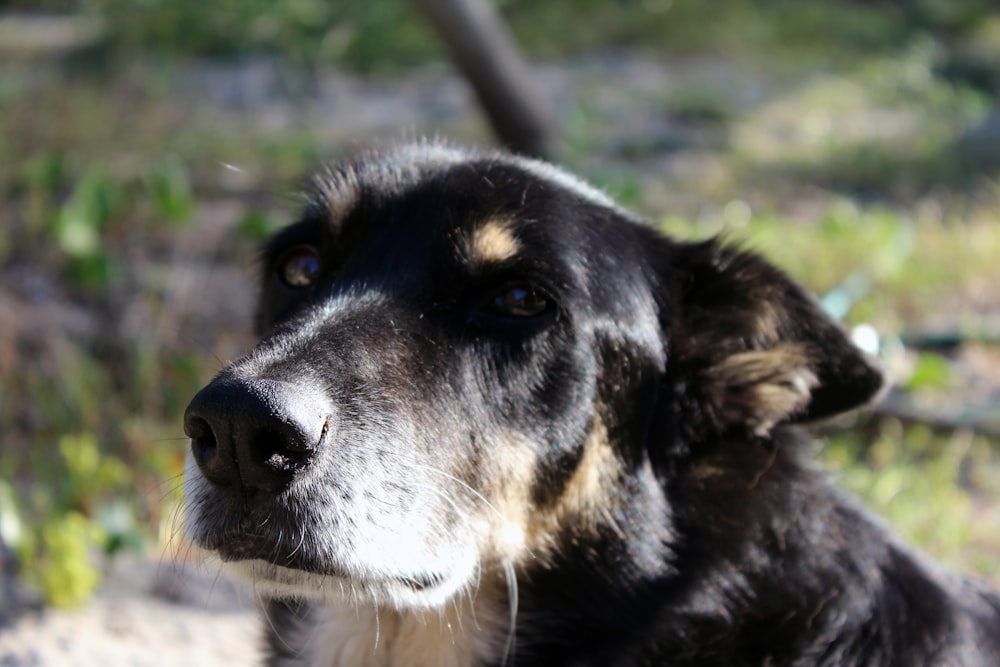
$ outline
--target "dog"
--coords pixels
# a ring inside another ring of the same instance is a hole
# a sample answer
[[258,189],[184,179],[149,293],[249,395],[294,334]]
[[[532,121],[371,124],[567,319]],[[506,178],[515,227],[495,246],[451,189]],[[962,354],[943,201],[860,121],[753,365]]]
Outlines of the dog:
[[700,665],[1000,665],[1000,596],[978,583],[950,574],[908,547],[860,505],[837,490],[810,461],[811,444],[800,426],[866,405],[883,390],[883,374],[803,288],[763,258],[718,240],[683,242],[665,237],[574,176],[539,161],[429,141],[372,149],[319,175],[301,219],[266,244],[258,315],[259,345],[221,371],[189,404],[183,423],[191,444],[186,470],[187,530],[193,543],[212,553],[263,597],[270,666]]

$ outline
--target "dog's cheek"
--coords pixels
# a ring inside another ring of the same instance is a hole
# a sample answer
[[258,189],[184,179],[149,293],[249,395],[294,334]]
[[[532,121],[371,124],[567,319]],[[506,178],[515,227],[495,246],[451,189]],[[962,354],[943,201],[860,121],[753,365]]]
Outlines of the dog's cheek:
[[595,419],[583,446],[583,451],[575,468],[562,486],[562,491],[552,504],[541,508],[532,518],[529,529],[530,541],[536,550],[550,552],[557,548],[561,542],[588,541],[596,539],[602,526],[607,522],[622,472],[622,462],[608,435],[608,431],[601,419]]
[[597,388],[596,359],[568,322],[561,322],[518,344],[484,338],[459,355],[467,370],[455,374],[454,386],[459,387],[452,410],[461,405],[461,420],[472,446],[459,448],[467,453],[452,474],[466,481],[487,501],[475,505],[482,526],[482,560],[513,564],[543,557],[554,548],[566,526],[576,523],[592,528],[605,477],[615,467],[604,465],[610,457],[606,428],[594,417]]
[[530,552],[531,547],[528,534],[529,524],[534,508],[531,502],[532,483],[538,464],[537,447],[522,435],[511,433],[498,438],[492,451],[488,468],[484,477],[484,495],[488,498],[491,511],[485,518],[489,527],[483,549],[484,561],[518,562]]
[[[484,559],[517,564],[527,562],[550,563],[566,544],[596,540],[608,521],[622,472],[622,461],[609,440],[607,430],[601,420],[595,420],[571,468],[557,472],[547,468],[541,445],[520,435],[508,435],[497,449],[492,464],[493,471],[488,496],[494,510],[483,551]],[[553,494],[551,488],[559,489]]]

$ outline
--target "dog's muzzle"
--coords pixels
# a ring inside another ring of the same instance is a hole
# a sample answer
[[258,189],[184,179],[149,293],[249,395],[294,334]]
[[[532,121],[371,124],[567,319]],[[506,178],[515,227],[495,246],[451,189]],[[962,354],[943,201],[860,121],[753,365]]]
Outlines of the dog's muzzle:
[[215,486],[235,490],[276,493],[285,490],[299,472],[307,468],[318,451],[331,439],[334,423],[334,409],[321,393],[295,383],[266,379],[242,379],[224,375],[215,379],[197,394],[186,409],[183,429],[191,441],[192,455],[205,478]]

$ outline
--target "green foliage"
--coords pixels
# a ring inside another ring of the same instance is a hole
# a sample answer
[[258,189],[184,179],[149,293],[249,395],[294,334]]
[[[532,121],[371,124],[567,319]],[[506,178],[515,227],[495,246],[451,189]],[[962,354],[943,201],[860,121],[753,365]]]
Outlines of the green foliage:
[[108,228],[120,205],[121,193],[117,185],[106,176],[101,169],[94,167],[87,170],[77,183],[72,195],[56,216],[52,231],[56,244],[68,259],[67,269],[75,285],[91,290],[106,287],[112,283],[118,273],[116,263],[101,241],[101,234]]
[[279,228],[281,223],[272,219],[262,212],[257,210],[253,210],[247,212],[240,221],[238,228],[241,234],[248,238],[261,242],[272,234]]
[[[60,607],[74,606],[86,600],[100,581],[99,557],[103,553],[111,553],[124,543],[135,543],[135,538],[129,535],[137,530],[135,521],[102,522],[98,510],[115,503],[113,499],[123,491],[131,479],[128,469],[118,458],[100,452],[96,438],[90,433],[78,435],[65,435],[59,438],[58,447],[60,457],[58,470],[49,472],[61,484],[36,489],[31,500],[31,517],[36,529],[3,536],[11,541],[19,554],[25,571],[25,580],[39,590],[49,604]],[[0,512],[8,517],[18,511],[11,507]]]
[[835,199],[813,220],[806,223],[774,215],[749,213],[728,219],[724,216],[696,221],[674,215],[663,218],[660,224],[665,231],[684,237],[702,237],[722,232],[729,240],[744,243],[766,255],[824,298],[824,303],[832,314],[853,323],[873,320],[883,328],[896,329],[899,322],[888,318],[899,312],[901,303],[917,312],[935,308],[947,294],[960,288],[970,275],[990,275],[996,271],[995,257],[1000,257],[1000,229],[991,220],[969,221],[961,227],[949,227],[933,221],[922,221],[878,206],[861,209],[849,199]]
[[58,446],[66,471],[66,485],[60,489],[62,496],[60,504],[67,507],[87,508],[92,499],[108,492],[123,489],[130,477],[128,470],[124,463],[115,457],[101,454],[95,437],[90,434],[76,436],[67,435],[60,438]]
[[678,119],[700,123],[725,124],[733,120],[735,113],[730,103],[720,91],[710,89],[703,85],[693,85],[675,91],[671,94],[667,107],[671,115]]
[[967,30],[973,27],[994,8],[994,3],[989,0],[914,0],[911,12],[916,23],[920,25],[939,30],[947,30],[953,32]]
[[[910,23],[894,12],[860,3],[839,2],[835,0],[771,0],[762,2],[750,0],[720,0],[707,4],[701,0],[627,0],[620,2],[553,0],[534,2],[530,0],[506,0],[500,4],[519,38],[531,51],[550,56],[592,50],[595,45],[641,47],[669,53],[703,53],[724,48],[729,52],[751,57],[763,46],[772,55],[777,51],[803,53],[834,50],[850,52],[857,49],[882,50],[896,47],[907,38]],[[567,16],[587,17],[574,23],[574,30],[561,30]]]
[[880,513],[907,539],[930,549],[936,556],[960,564],[976,536],[974,507],[966,472],[970,459],[990,451],[991,445],[987,438],[971,437],[963,431],[947,438],[921,425],[906,426],[895,419],[879,421],[873,437],[856,433],[839,436],[827,443],[823,455],[824,462],[835,472],[839,484],[863,498]]
[[112,218],[121,199],[121,194],[116,184],[106,177],[100,168],[94,167],[87,170],[77,183],[74,192],[57,217],[54,228],[54,235],[59,246],[69,257],[80,257],[98,252],[100,231],[107,227]]
[[413,61],[424,61],[439,54],[439,46],[409,3],[392,0],[326,2],[322,0],[285,0],[281,2],[266,0],[225,1],[210,3],[187,0],[94,0],[93,9],[109,22],[112,41],[119,47],[131,51],[139,50],[200,56],[218,56],[257,52],[279,53],[299,63],[344,63],[361,70],[374,71],[396,68]]
[[100,571],[94,563],[93,548],[102,538],[99,527],[79,512],[69,511],[64,513],[53,513],[37,527],[37,533],[23,544],[21,550],[22,561],[26,564],[25,580],[39,589],[48,603],[56,607],[74,607],[87,600],[100,582]]
[[[849,57],[859,52],[884,52],[902,46],[919,32],[930,30],[964,31],[974,26],[992,11],[987,0],[916,0],[906,8],[839,0],[716,0],[708,4],[701,0],[626,0],[611,3],[600,0],[499,0],[498,5],[520,42],[531,52],[548,58],[616,46],[639,47],[677,53],[707,53],[721,48],[750,57],[762,52],[792,52],[812,58],[818,52]],[[184,0],[92,0],[88,7],[108,24],[112,43],[129,51],[151,50],[166,54],[214,56],[261,52],[279,53],[296,61],[338,63],[363,71],[388,71],[442,57],[438,42],[410,3],[393,0],[343,0],[337,3],[320,0],[255,0],[208,3]],[[572,17],[572,30],[566,30],[567,17]]]
[[947,359],[939,355],[931,353],[918,354],[915,366],[904,386],[905,390],[912,393],[923,390],[948,389],[952,383],[953,374],[949,363]]
[[[120,258],[116,256],[113,238],[127,233],[127,222],[137,208],[149,205],[156,220],[181,226],[189,220],[194,210],[194,200],[187,166],[174,155],[152,162],[143,172],[127,180],[111,177],[103,166],[92,163],[74,173],[63,155],[42,152],[29,160],[19,175],[18,183],[27,200],[24,231],[32,238],[48,237],[63,257],[62,268],[72,286],[85,294],[111,288],[121,275]],[[65,189],[70,191],[61,205],[53,204],[64,196]]]
[[148,186],[153,201],[155,212],[164,221],[172,223],[183,223],[188,220],[194,208],[191,187],[186,166],[175,156],[171,156],[155,164],[147,178]]
[[16,184],[19,188],[27,191],[28,201],[27,212],[27,222],[29,229],[37,231],[43,228],[51,200],[55,199],[68,181],[66,160],[62,154],[45,151],[37,153],[27,160],[16,179]]
[[[106,332],[92,340],[70,340],[58,324],[42,338],[20,342],[29,362],[12,375],[0,371],[0,417],[23,421],[27,403],[11,397],[29,395],[32,430],[14,429],[7,432],[0,464],[0,484],[0,538],[19,555],[25,579],[53,606],[73,606],[86,600],[99,582],[103,558],[123,549],[141,549],[154,532],[165,494],[158,487],[164,477],[177,477],[183,461],[183,440],[174,439],[153,449],[153,434],[177,434],[178,416],[198,383],[201,369],[191,351],[167,348],[156,334],[123,346],[115,341],[117,322],[100,323]],[[68,293],[84,296],[88,302],[116,316],[122,307],[122,277],[123,240],[157,229],[165,220],[178,230],[190,221],[195,207],[187,166],[174,156],[152,160],[141,170],[123,170],[120,176],[96,161],[82,165],[62,151],[40,151],[15,172],[12,194],[25,204],[23,217],[14,217],[9,232],[23,254],[17,260],[33,262]],[[163,293],[150,289],[136,306],[156,315],[165,307]]]
[[967,187],[983,176],[983,161],[971,160],[962,147],[962,136],[989,112],[995,95],[941,77],[937,70],[946,50],[939,40],[924,36],[913,38],[904,48],[884,56],[867,55],[865,60],[805,80],[795,90],[769,103],[768,114],[759,114],[741,127],[736,149],[744,160],[748,178],[760,178],[765,173],[772,181],[790,179],[824,187],[853,196],[912,199],[932,187],[944,185]]

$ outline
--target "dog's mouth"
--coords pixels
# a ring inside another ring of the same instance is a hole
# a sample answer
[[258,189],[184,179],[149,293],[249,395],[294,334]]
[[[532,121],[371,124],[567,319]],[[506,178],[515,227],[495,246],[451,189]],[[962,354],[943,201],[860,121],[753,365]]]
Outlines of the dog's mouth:
[[445,576],[437,573],[425,574],[415,576],[401,576],[396,578],[397,582],[416,593],[428,591],[436,588],[445,581]]
[[[320,566],[313,559],[300,551],[283,555],[274,553],[272,548],[270,555],[255,539],[244,536],[236,536],[225,540],[215,551],[223,562],[234,563],[245,561],[262,561],[279,567],[317,575],[349,578],[348,574],[328,565]],[[402,575],[391,578],[411,591],[418,592],[430,590],[441,584],[447,578],[441,573],[423,573],[412,575]]]
[[237,577],[248,581],[259,591],[278,597],[329,597],[351,591],[382,592],[386,598],[411,605],[422,606],[440,597],[453,587],[449,583],[452,577],[440,572],[384,573],[380,576],[373,572],[360,575],[321,559],[300,548],[293,551],[287,551],[262,537],[243,534],[229,534],[217,538],[202,546],[215,553]]
[[235,534],[217,538],[209,548],[217,553],[221,560],[226,563],[254,560],[262,560],[277,566],[308,571],[322,574],[317,566],[307,554],[300,549],[293,551],[288,551],[262,538],[248,535]]
[[461,583],[446,575],[437,573],[401,574],[378,576],[373,572],[365,576],[341,574],[288,567],[259,559],[230,561],[226,566],[231,575],[250,584],[257,593],[271,598],[309,599],[325,602],[345,599],[356,604],[363,600],[400,609],[407,608],[439,608],[454,596]]

